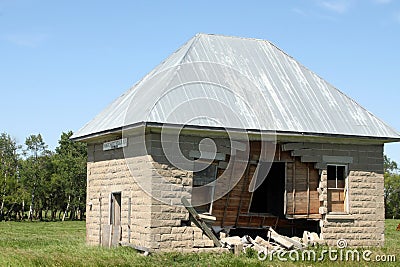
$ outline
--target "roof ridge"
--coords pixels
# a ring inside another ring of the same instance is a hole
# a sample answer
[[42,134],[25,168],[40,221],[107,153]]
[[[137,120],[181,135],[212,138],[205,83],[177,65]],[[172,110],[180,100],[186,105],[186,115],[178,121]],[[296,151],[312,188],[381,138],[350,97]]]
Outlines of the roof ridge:
[[192,49],[195,44],[196,43],[197,43],[200,37],[201,33],[196,34],[194,37],[193,36],[190,40],[194,39],[188,48],[184,55],[181,59],[178,64],[181,65],[188,55],[189,53]]
[[231,35],[220,34],[212,33],[198,33],[195,35],[204,35],[213,36],[222,37],[238,39],[250,40],[257,41],[265,41],[269,42],[269,41],[264,39],[251,37],[246,37]]
[[267,43],[271,45],[275,48],[280,51],[287,56],[293,59],[297,62],[298,62],[295,58],[279,47],[273,42],[269,40],[260,38],[249,37],[245,37],[230,35],[219,34],[207,33],[197,33],[196,36],[198,35],[202,35],[213,36],[229,38],[246,40],[249,41],[255,41]]

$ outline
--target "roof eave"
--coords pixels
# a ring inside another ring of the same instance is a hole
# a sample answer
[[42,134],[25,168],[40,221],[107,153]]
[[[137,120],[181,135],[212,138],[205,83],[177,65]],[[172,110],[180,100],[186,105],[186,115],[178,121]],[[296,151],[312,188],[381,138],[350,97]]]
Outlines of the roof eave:
[[355,135],[335,134],[304,132],[280,131],[271,131],[255,129],[245,129],[247,130],[240,129],[219,127],[190,125],[168,124],[156,122],[139,122],[123,127],[119,127],[95,133],[73,137],[72,135],[71,140],[75,141],[90,142],[105,136],[122,134],[123,130],[130,130],[141,127],[146,127],[150,129],[173,128],[181,128],[187,131],[202,132],[224,133],[228,131],[235,132],[245,132],[250,135],[258,135],[262,134],[269,135],[275,135],[278,137],[302,137],[327,139],[340,139],[353,140],[351,139],[362,141],[362,140],[379,143],[385,143],[400,142],[400,135],[398,138],[394,137],[359,136]]

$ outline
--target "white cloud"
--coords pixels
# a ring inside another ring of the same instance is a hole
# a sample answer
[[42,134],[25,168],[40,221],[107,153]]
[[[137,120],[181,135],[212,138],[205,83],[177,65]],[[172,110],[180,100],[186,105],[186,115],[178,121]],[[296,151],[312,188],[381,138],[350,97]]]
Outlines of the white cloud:
[[7,34],[2,36],[2,39],[19,46],[30,47],[32,48],[37,47],[43,43],[47,38],[47,34],[33,34],[30,33],[26,34]]
[[336,13],[342,14],[347,12],[350,8],[351,4],[351,1],[339,0],[335,0],[337,1],[319,1],[319,5],[324,8]]

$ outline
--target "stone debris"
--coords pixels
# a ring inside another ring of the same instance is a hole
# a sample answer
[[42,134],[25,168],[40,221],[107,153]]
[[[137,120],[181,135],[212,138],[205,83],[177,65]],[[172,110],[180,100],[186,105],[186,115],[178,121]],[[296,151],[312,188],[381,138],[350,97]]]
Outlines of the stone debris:
[[317,233],[312,232],[304,231],[303,238],[295,237],[289,237],[279,234],[270,227],[267,231],[267,240],[259,236],[254,239],[247,235],[245,235],[242,237],[237,236],[225,237],[221,238],[220,241],[223,248],[227,248],[237,254],[249,248],[252,248],[260,254],[273,254],[279,251],[283,251],[298,250],[304,249],[310,246],[315,246],[316,244],[320,244],[322,240],[319,237]]
[[314,246],[322,241],[320,240],[319,235],[313,232],[304,231],[303,233],[303,237],[302,241],[304,245],[310,246],[308,245]]

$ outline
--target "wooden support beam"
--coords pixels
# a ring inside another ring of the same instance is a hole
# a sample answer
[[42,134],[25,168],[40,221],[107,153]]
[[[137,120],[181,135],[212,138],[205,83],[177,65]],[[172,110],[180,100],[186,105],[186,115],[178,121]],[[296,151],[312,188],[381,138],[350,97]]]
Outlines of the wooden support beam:
[[[235,223],[235,227],[237,227],[238,222],[239,218],[239,214],[241,213],[241,210],[243,202],[243,196],[247,185],[248,177],[250,170],[250,164],[248,164],[243,183],[240,198],[240,202],[239,202],[237,215]],[[250,204],[251,206],[251,201]]]
[[287,186],[288,188],[287,183],[287,179],[288,181],[287,174],[287,170],[288,166],[286,161],[285,166],[285,183],[284,198],[284,210],[283,212],[285,216],[287,213]]
[[281,161],[281,153],[282,149],[281,151],[282,146],[281,145],[277,145],[278,153],[278,161]]
[[193,221],[200,229],[202,229],[205,234],[213,241],[215,246],[220,247],[221,247],[221,243],[204,221],[201,219],[197,212],[191,205],[188,200],[184,197],[182,197],[181,200],[182,203],[191,215],[192,215]]
[[296,185],[296,160],[293,164],[293,169],[292,176],[293,174],[292,181],[292,198],[293,196],[292,203],[292,214],[295,214],[295,204],[296,200],[295,202]]
[[310,213],[310,168],[308,163],[307,165],[307,215],[311,214]]
[[[225,219],[227,214],[227,210],[229,203],[231,193],[233,189],[233,187],[228,193],[226,199],[224,210],[223,216],[221,220],[221,227],[224,227]],[[232,162],[231,173],[230,177],[229,178],[229,183],[228,188],[230,188],[230,184],[232,179],[232,175],[234,171],[235,167],[235,155],[232,155],[230,159],[230,162]]]

